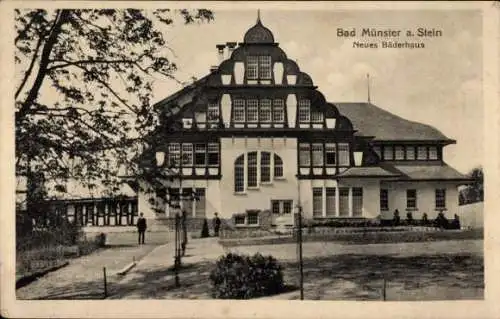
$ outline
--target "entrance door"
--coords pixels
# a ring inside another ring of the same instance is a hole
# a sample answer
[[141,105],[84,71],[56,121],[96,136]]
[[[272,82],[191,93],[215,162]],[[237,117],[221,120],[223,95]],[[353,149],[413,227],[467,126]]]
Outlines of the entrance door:
[[272,224],[279,228],[293,227],[294,223],[293,210],[293,200],[288,199],[284,200],[271,200]]

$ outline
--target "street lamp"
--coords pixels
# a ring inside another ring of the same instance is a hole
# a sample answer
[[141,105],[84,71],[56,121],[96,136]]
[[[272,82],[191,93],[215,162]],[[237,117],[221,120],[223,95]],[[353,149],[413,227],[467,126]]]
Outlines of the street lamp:
[[[179,270],[181,261],[180,260],[180,224],[180,217],[178,212],[176,212],[175,217],[174,247],[175,251],[174,258],[175,285],[176,287],[180,287],[179,274]],[[156,167],[162,167],[165,161],[165,152],[161,151],[157,151],[155,155],[156,163]],[[179,205],[179,201],[180,197],[178,198],[174,198],[172,201],[174,205],[170,205],[168,202],[168,206],[178,209]],[[176,174],[178,168],[174,168],[170,170],[171,173]]]
[[300,300],[304,300],[303,279],[303,262],[302,241],[302,207],[301,205],[297,205],[298,211],[296,215],[297,220],[296,221],[297,229],[298,227],[297,236],[298,255],[299,263],[299,278],[300,296]]

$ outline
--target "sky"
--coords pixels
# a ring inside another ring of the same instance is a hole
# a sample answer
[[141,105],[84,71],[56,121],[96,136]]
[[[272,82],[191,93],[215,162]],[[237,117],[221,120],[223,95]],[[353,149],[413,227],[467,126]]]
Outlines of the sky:
[[[455,11],[333,11],[261,10],[261,20],[273,33],[276,41],[289,57],[297,62],[301,70],[311,76],[314,83],[330,102],[367,102],[367,84],[366,73],[370,74],[371,103],[404,118],[432,125],[450,138],[457,140],[457,144],[445,147],[445,161],[463,173],[483,163],[483,145],[482,44],[482,20],[480,11],[467,10]],[[181,81],[190,81],[191,77],[201,78],[208,73],[211,65],[216,65],[218,60],[215,45],[232,41],[242,42],[244,33],[256,23],[257,11],[253,10],[214,10],[215,20],[209,24],[171,26],[164,29],[165,37],[174,54],[174,58],[179,68],[176,75]],[[419,42],[425,45],[424,49],[380,48],[381,38],[360,37],[361,28],[368,28],[402,30],[401,36],[392,39],[402,42]],[[172,81],[156,79],[153,101],[159,101],[182,87]],[[419,28],[442,30],[442,37],[406,38],[406,29],[414,30]],[[353,38],[337,37],[337,28],[357,29],[357,36]],[[353,41],[378,42],[379,48],[353,48]]]

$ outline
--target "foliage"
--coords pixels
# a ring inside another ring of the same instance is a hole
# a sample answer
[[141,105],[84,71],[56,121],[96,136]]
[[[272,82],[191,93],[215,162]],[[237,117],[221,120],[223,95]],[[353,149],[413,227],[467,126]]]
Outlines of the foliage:
[[[174,77],[176,69],[175,54],[163,36],[172,25],[179,23],[189,24],[211,21],[214,15],[208,9],[193,10],[83,9],[15,9],[15,55],[17,88],[15,94],[16,152],[16,175],[30,175],[28,171],[43,172],[47,180],[53,180],[63,184],[69,177],[92,187],[100,182],[112,192],[118,189],[117,171],[120,163],[127,164],[132,170],[152,128],[158,120],[150,102],[154,78],[162,78],[181,82]],[[63,186],[58,184],[56,188],[63,190]],[[28,184],[34,184],[29,177]]]
[[429,222],[427,213],[424,212],[422,216],[421,223],[421,225],[425,226],[429,225]]
[[281,266],[273,256],[264,256],[258,253],[250,257],[248,256],[229,253],[218,260],[215,267],[209,276],[213,286],[213,297],[220,299],[247,299],[275,294],[283,291],[284,286],[283,279],[283,271]]
[[478,202],[484,201],[484,175],[482,167],[478,167],[471,170],[468,175],[472,180],[471,184],[464,188],[460,190],[459,195],[459,205],[463,205]]
[[410,211],[407,212],[406,220],[406,224],[408,225],[412,225],[414,224],[413,215],[412,217],[412,212]]
[[209,230],[208,223],[207,219],[205,217],[203,224],[201,232],[201,238],[206,238],[210,236],[209,234]]
[[435,227],[443,229],[448,229],[449,223],[447,218],[445,217],[443,212],[439,212],[434,222],[435,226]]
[[399,211],[397,209],[394,211],[393,218],[393,226],[397,226],[400,224],[400,220]]

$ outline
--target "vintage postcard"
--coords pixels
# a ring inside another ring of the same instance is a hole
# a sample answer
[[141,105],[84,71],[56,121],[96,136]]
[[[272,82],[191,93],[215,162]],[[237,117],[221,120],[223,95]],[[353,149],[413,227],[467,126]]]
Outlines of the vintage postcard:
[[498,298],[498,208],[499,138],[498,73],[500,4],[496,2],[436,3],[252,2],[196,2],[128,1],[118,2],[2,1],[1,81],[2,161],[2,218],[1,311],[5,317],[187,317],[192,318],[301,317],[384,318],[391,317],[498,318],[500,312],[494,301]]

